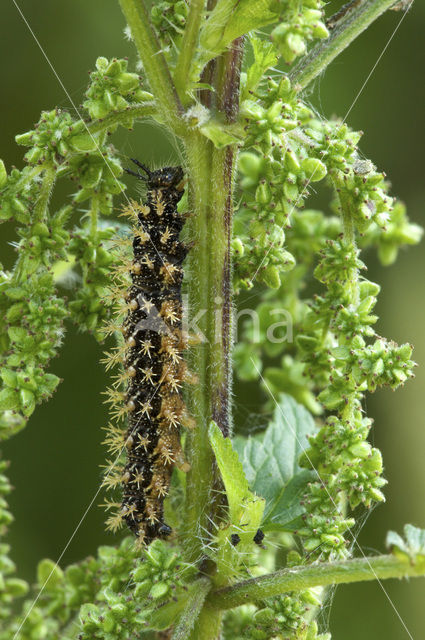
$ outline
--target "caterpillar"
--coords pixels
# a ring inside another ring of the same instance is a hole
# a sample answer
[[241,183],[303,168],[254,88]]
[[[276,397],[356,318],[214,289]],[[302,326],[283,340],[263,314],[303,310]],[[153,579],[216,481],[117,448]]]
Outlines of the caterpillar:
[[121,484],[121,502],[106,502],[117,510],[107,521],[107,527],[114,531],[126,523],[141,545],[149,544],[155,537],[166,538],[172,531],[164,520],[164,499],[168,493],[172,471],[175,465],[185,471],[189,470],[180,445],[180,428],[182,424],[191,425],[181,393],[182,382],[192,380],[182,356],[187,340],[182,331],[182,301],[181,288],[183,276],[182,264],[189,247],[178,239],[186,218],[176,210],[184,190],[183,171],[181,167],[166,167],[152,172],[137,160],[131,159],[144,173],[125,170],[147,184],[146,203],[139,203],[133,200],[122,209],[132,222],[132,258],[123,261],[117,275],[119,282],[114,295],[122,295],[122,283],[127,282],[123,301],[119,310],[124,319],[120,327],[124,343],[107,356],[107,366],[121,364],[121,372],[117,377],[115,386],[108,390],[109,400],[119,421],[125,420],[125,429],[110,424],[106,441],[112,452],[126,451],[126,459],[119,465],[111,464],[103,484],[109,489]]

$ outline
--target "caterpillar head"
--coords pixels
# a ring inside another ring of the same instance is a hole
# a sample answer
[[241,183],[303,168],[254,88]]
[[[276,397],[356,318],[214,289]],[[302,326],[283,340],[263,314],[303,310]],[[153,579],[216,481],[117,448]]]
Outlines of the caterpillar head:
[[147,182],[147,185],[149,189],[165,188],[170,189],[174,188],[178,191],[183,191],[184,187],[183,180],[183,170],[180,166],[174,167],[164,167],[155,171],[152,171],[136,159],[131,158],[132,162],[141,169],[146,175],[126,169],[127,173]]

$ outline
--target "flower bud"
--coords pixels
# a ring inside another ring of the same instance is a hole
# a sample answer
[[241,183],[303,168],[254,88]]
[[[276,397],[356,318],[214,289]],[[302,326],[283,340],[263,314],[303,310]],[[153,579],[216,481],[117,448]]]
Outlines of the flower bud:
[[0,189],[3,188],[6,183],[7,179],[7,174],[5,166],[3,160],[0,159]]
[[313,27],[312,32],[313,37],[317,38],[324,39],[329,37],[329,32],[326,26],[322,21],[318,21]]
[[272,192],[270,186],[266,181],[261,181],[256,190],[255,197],[256,201],[260,204],[267,204],[271,202],[272,198]]
[[273,289],[277,289],[281,286],[281,282],[278,268],[274,265],[269,265],[261,274],[261,279],[269,288]]
[[239,160],[239,167],[242,172],[250,178],[257,179],[261,167],[262,161],[259,155],[250,152],[240,153]]
[[314,158],[310,157],[302,161],[301,166],[302,170],[305,172],[307,179],[311,182],[316,182],[322,180],[327,174],[327,169],[325,165],[321,160]]
[[40,586],[42,585],[47,591],[52,591],[57,587],[62,584],[64,577],[63,571],[56,563],[49,559],[44,559],[40,561],[37,567],[37,581]]
[[241,239],[239,238],[233,238],[232,243],[232,250],[234,255],[238,258],[243,256],[244,254],[244,245]]

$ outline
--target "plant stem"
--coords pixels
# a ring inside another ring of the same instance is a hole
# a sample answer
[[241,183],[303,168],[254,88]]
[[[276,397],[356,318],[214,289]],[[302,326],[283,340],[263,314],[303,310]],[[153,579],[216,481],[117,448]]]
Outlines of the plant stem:
[[189,12],[185,28],[175,71],[174,79],[177,92],[183,104],[187,104],[187,97],[186,92],[192,78],[190,72],[195,58],[197,45],[199,36],[199,29],[204,15],[205,5],[205,0],[191,0],[190,5]]
[[[219,227],[219,234],[215,233],[216,243],[214,252],[218,251],[221,257],[221,270],[217,270],[212,274],[214,281],[211,286],[217,296],[214,300],[216,304],[215,325],[215,341],[212,351],[212,375],[211,386],[213,390],[213,410],[212,417],[226,438],[230,435],[231,427],[230,406],[231,378],[232,298],[231,275],[231,246],[233,207],[233,184],[236,149],[232,144],[222,149],[213,149],[211,185],[214,185],[212,192],[213,211],[217,217],[214,227]],[[236,120],[239,106],[239,82],[243,51],[243,37],[233,42],[229,51],[220,58],[217,73],[217,110],[224,115],[225,121],[230,124]]]
[[24,189],[24,187],[34,180],[44,169],[44,165],[37,165],[32,167],[28,166],[24,168],[19,179],[15,184],[14,188],[16,193]]
[[206,607],[204,607],[195,623],[195,626],[188,640],[220,640],[221,634],[222,612]]
[[211,418],[211,393],[208,373],[210,362],[209,358],[210,336],[208,332],[212,319],[208,317],[214,311],[209,299],[210,289],[209,285],[211,252],[209,232],[211,215],[210,186],[211,182],[211,155],[212,143],[195,131],[186,138],[186,154],[188,166],[188,173],[191,179],[189,191],[189,207],[193,214],[188,223],[190,238],[194,244],[188,256],[189,289],[188,298],[189,313],[193,323],[192,330],[199,334],[200,344],[194,347],[189,356],[189,366],[198,378],[187,399],[188,408],[196,423],[196,427],[188,432],[186,442],[187,457],[191,468],[186,477],[186,507],[184,540],[190,562],[195,562],[200,559],[202,552],[201,534],[208,528],[208,517],[214,468],[213,454],[208,439],[208,429]]
[[346,47],[383,13],[397,3],[397,0],[353,0],[344,11],[337,14],[328,21],[331,30],[330,37],[320,42],[304,57],[296,64],[289,74],[292,84],[300,90],[305,89],[311,81],[315,79]]
[[91,198],[90,217],[90,235],[94,243],[96,241],[98,230],[98,225],[99,203],[99,199],[97,195],[95,195]]
[[200,613],[206,597],[211,588],[211,582],[207,577],[203,577],[192,584],[192,590],[185,608],[182,614],[172,636],[172,640],[186,640],[188,637]]
[[134,105],[123,110],[112,113],[100,120],[97,120],[87,125],[89,132],[93,135],[104,131],[118,124],[126,124],[130,118],[141,119],[155,116],[157,113],[157,108],[154,102],[149,101],[144,103]]
[[324,563],[281,570],[271,574],[247,580],[233,586],[214,591],[208,596],[206,604],[211,607],[223,610],[254,602],[290,591],[300,591],[314,587],[382,579],[425,576],[425,563],[411,564],[393,555],[383,555],[376,557],[367,557],[332,563]]
[[[189,365],[198,378],[198,382],[191,392],[188,401],[188,407],[196,422],[196,428],[188,433],[186,445],[187,457],[192,469],[187,473],[186,490],[185,544],[190,562],[199,561],[202,556],[202,537],[211,527],[217,507],[218,474],[208,437],[208,431],[211,420],[215,420],[225,436],[230,434],[229,400],[231,389],[230,371],[231,325],[231,298],[230,243],[233,205],[232,198],[233,169],[235,154],[233,146],[218,150],[200,132],[191,132],[185,139],[188,173],[190,177],[189,206],[194,215],[188,224],[190,236],[194,243],[189,255],[188,271],[190,275],[189,305],[190,315],[202,335],[202,343],[193,349]],[[239,99],[239,71],[242,54],[239,41],[221,63],[220,71],[217,75],[217,108],[229,123],[236,115]]]
[[49,200],[52,192],[56,177],[56,170],[53,164],[46,164],[43,168],[44,172],[38,197],[34,206],[32,218],[32,223],[45,221],[47,217],[47,212]]
[[[335,172],[331,177],[339,203],[344,239],[356,249],[357,248],[356,241],[355,212],[355,205],[353,202],[353,196],[347,188],[343,178],[338,178]],[[346,285],[349,287],[351,304],[357,307],[360,301],[359,274],[358,268],[354,268]]]
[[182,128],[179,116],[181,105],[168,67],[155,32],[151,24],[148,11],[143,0],[119,0],[123,12],[127,21],[148,81],[155,98],[158,110],[169,127],[178,133]]
[[[46,222],[48,213],[48,204],[56,179],[56,169],[54,165],[49,163],[42,166],[43,175],[38,196],[33,209],[31,224],[33,225],[39,222]],[[13,280],[18,283],[25,275],[22,271],[26,260],[26,250],[21,250],[14,269]]]

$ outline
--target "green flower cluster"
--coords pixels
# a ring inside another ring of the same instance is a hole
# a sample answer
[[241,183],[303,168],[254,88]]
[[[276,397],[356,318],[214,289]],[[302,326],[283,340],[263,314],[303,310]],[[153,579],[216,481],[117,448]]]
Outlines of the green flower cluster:
[[[360,247],[375,246],[384,265],[393,262],[401,245],[418,243],[422,230],[408,221],[403,207],[389,196],[384,174],[378,172],[370,161],[361,159],[356,146],[362,135],[337,122],[324,122],[298,99],[285,77],[278,83],[269,79],[263,88],[252,83],[253,74],[248,71],[245,82],[251,82],[249,97],[243,101],[241,110],[246,122],[246,138],[240,160],[242,210],[236,217],[234,247],[236,288],[251,288],[255,280],[269,287],[257,309],[258,327],[245,322],[242,341],[235,350],[238,375],[243,379],[257,379],[261,370],[263,353],[267,359],[281,357],[280,365],[266,367],[264,375],[266,391],[290,393],[314,413],[333,412],[310,443],[312,447],[303,458],[303,465],[319,472],[319,480],[310,484],[304,500],[308,507],[303,526],[297,533],[303,540],[306,551],[322,557],[347,555],[347,543],[343,535],[354,522],[340,508],[345,502],[353,509],[360,504],[367,505],[383,499],[382,461],[380,453],[366,442],[371,422],[360,412],[364,393],[385,385],[394,389],[412,376],[411,345],[398,346],[377,336],[372,326],[378,319],[373,312],[380,286],[361,277],[362,263],[355,241],[358,233]],[[335,194],[334,208],[339,218],[327,217],[316,211],[301,211],[311,183],[325,178]],[[315,294],[312,300],[304,299],[302,287],[318,256],[319,261],[314,271],[315,278],[326,290]],[[277,332],[272,315],[281,313],[283,308],[291,315],[291,332],[287,317]],[[254,53],[257,63],[267,57],[255,42]],[[277,340],[279,332],[287,334],[284,340]]]
[[[183,578],[191,573],[183,563],[179,552],[159,540],[155,540],[142,554],[142,561],[127,576],[127,584],[131,584],[131,589],[127,593],[125,589],[118,590],[111,587],[106,588],[98,595],[96,604],[84,604],[79,612],[82,632],[78,637],[82,640],[97,638],[108,640],[126,640],[131,632],[143,629],[155,628],[155,610],[161,605],[161,620],[160,627],[172,625],[175,607],[171,605],[169,621],[164,622],[167,616],[167,600],[178,600],[178,597],[186,593],[186,589]],[[109,552],[113,555],[113,549]]]
[[279,596],[267,602],[266,606],[257,610],[252,619],[250,631],[250,637],[254,640],[267,640],[272,637],[289,638],[299,637],[299,633],[304,631],[306,627],[306,623],[304,617],[310,606],[318,606],[320,603],[310,591],[298,593],[295,598],[290,594]]
[[183,563],[180,551],[176,548],[172,548],[161,540],[155,539],[143,553],[143,562],[133,571],[132,578],[136,584],[135,593],[137,597],[148,597],[155,601],[171,596],[175,590],[184,586],[184,581],[189,575],[193,575],[197,570]]
[[178,46],[185,26],[188,13],[188,3],[184,0],[162,0],[153,5],[151,9],[151,16],[152,22],[155,27],[164,52],[170,60],[170,64]]
[[57,108],[49,112],[42,112],[39,122],[35,126],[34,130],[15,136],[17,144],[31,147],[24,157],[27,163],[31,165],[39,164],[52,163],[58,166],[63,162],[64,157],[76,150],[80,145],[81,141],[85,139],[85,123],[81,120],[75,121],[68,112]]
[[302,207],[311,183],[322,180],[327,175],[327,167],[321,159],[312,154],[310,141],[304,133],[313,117],[313,112],[297,98],[286,77],[278,83],[269,78],[265,88],[257,88],[250,99],[243,101],[240,111],[246,122],[246,138],[244,144],[245,151],[241,153],[239,165],[241,176],[240,186],[242,191],[243,207],[237,217],[235,231],[238,236],[239,248],[235,246],[236,252],[235,284],[237,289],[253,287],[253,278],[276,290],[281,284],[280,274],[290,271],[295,265],[294,256],[284,248],[285,236],[284,229],[290,226],[292,216],[296,210]]
[[[28,587],[26,582],[17,578],[11,577],[15,570],[15,565],[9,557],[10,547],[5,544],[0,544],[0,626],[6,621],[10,619],[11,613],[11,606],[15,598],[21,597],[27,593]],[[0,461],[0,536],[3,537],[13,519],[12,515],[8,510],[8,506],[4,497],[11,492],[11,488],[10,484],[4,473],[8,465],[6,461]]]
[[63,299],[56,297],[52,274],[45,272],[43,274],[30,276],[27,280],[16,285],[10,274],[3,273],[0,288],[0,306],[4,320],[0,330],[1,358],[1,376],[3,384],[0,394],[0,411],[2,415],[0,425],[3,437],[7,437],[24,425],[26,420],[33,412],[37,403],[47,398],[52,394],[59,382],[59,377],[44,371],[48,362],[56,353],[62,341],[63,331],[63,320],[67,314]]
[[[94,332],[100,338],[99,326],[108,315],[110,309],[104,302],[108,270],[115,258],[110,241],[116,232],[116,227],[105,227],[98,214],[109,215],[113,212],[113,196],[124,191],[125,186],[119,179],[122,173],[121,165],[112,146],[106,145],[106,136],[117,124],[92,134],[83,120],[74,120],[69,113],[57,109],[43,113],[33,130],[16,137],[17,143],[30,147],[25,156],[28,166],[21,171],[13,169],[8,176],[4,164],[0,161],[0,220],[15,219],[19,224],[18,258],[13,271],[0,273],[0,305],[3,321],[0,327],[2,382],[0,393],[0,426],[11,434],[23,427],[38,402],[50,396],[60,380],[45,370],[48,362],[56,353],[63,336],[62,322],[69,314],[80,328]],[[91,116],[98,115],[104,102],[103,115],[117,109],[126,110],[131,103],[140,101],[148,95],[141,91],[139,75],[127,73],[127,61],[114,59],[110,62],[100,57],[87,94],[85,106]],[[74,205],[90,199],[89,223],[83,214],[82,223],[71,233],[67,226],[73,212],[73,206],[64,207],[54,214],[49,211],[49,200],[56,178],[67,177],[78,184],[79,190],[73,196]],[[66,263],[81,271],[77,275],[74,299],[69,302],[59,296],[53,279],[65,270]]]
[[20,223],[27,224],[30,220],[30,209],[37,196],[40,186],[38,175],[39,170],[30,167],[24,168],[22,172],[14,167],[8,176],[2,159],[0,161],[0,221],[6,221],[14,218]]
[[31,223],[18,229],[18,234],[22,239],[19,246],[20,254],[20,271],[29,275],[35,273],[40,267],[48,269],[54,261],[67,259],[67,247],[69,240],[69,233],[66,229],[65,226],[69,219],[72,212],[72,207],[66,206],[61,208],[58,212],[45,221],[36,221],[34,217]]
[[[86,93],[86,99],[83,104],[92,119],[102,119],[114,111],[124,111],[130,106],[153,98],[151,94],[142,90],[141,85],[141,78],[136,74],[127,71],[128,63],[126,59],[115,59],[109,60],[104,57],[99,57],[96,61],[96,71],[91,72],[90,85]],[[132,127],[131,118],[126,126]],[[110,130],[116,130],[116,125]]]
[[81,271],[82,282],[83,286],[76,289],[74,298],[69,304],[70,315],[79,330],[93,332],[97,340],[102,340],[104,336],[101,331],[101,327],[110,316],[110,306],[106,297],[106,290],[110,285],[111,267],[117,260],[116,256],[110,248],[106,248],[117,232],[117,228],[110,226],[96,229],[94,233],[90,225],[85,225],[73,233],[69,248],[70,254],[75,257],[75,262]]
[[372,246],[377,248],[379,258],[382,264],[386,266],[393,264],[397,258],[398,252],[401,247],[405,245],[413,245],[418,244],[422,237],[423,231],[422,227],[410,222],[406,214],[406,208],[402,202],[396,201],[394,205],[389,218],[385,223],[384,228],[379,227],[374,221],[370,224],[365,234],[359,237],[358,243],[361,248]]
[[[414,363],[410,360],[412,349],[409,345],[398,346],[381,338],[376,337],[372,327],[377,318],[371,313],[380,287],[360,277],[359,270],[363,267],[352,239],[352,228],[349,221],[345,223],[345,238],[327,242],[321,254],[321,260],[314,273],[327,288],[326,293],[315,298],[304,326],[306,332],[296,339],[306,365],[305,371],[314,381],[316,387],[322,390],[318,398],[327,410],[337,412],[328,418],[317,434],[310,441],[311,448],[303,455],[301,464],[318,470],[320,480],[312,484],[306,500],[309,505],[305,531],[301,532],[307,539],[306,550],[312,550],[316,546],[320,553],[344,555],[344,542],[330,529],[326,533],[327,519],[342,533],[350,524],[340,509],[344,496],[352,510],[361,503],[368,507],[373,502],[385,499],[380,489],[386,482],[381,476],[383,467],[381,454],[366,441],[372,422],[362,415],[361,404],[365,392],[384,385],[396,388],[412,375]],[[317,522],[323,522],[325,530],[321,529]]]
[[[94,638],[111,639],[128,638],[129,632],[151,627],[154,622],[155,612],[160,608],[162,621],[169,600],[175,607],[175,599],[186,595],[185,579],[191,575],[191,570],[184,565],[178,552],[159,540],[142,552],[135,546],[133,538],[125,538],[118,547],[100,546],[96,558],[89,558],[80,563],[71,565],[63,571],[50,560],[43,560],[38,564],[36,592],[44,588],[34,607],[32,598],[24,602],[21,611],[11,619],[9,609],[4,609],[10,623],[0,631],[0,640],[10,640],[25,619],[20,632],[20,640],[42,640],[55,637],[72,640],[78,635],[79,639]],[[8,578],[0,595],[0,603],[5,607],[13,597],[25,595],[26,585],[21,581]],[[14,569],[10,562],[3,572],[7,575]],[[174,607],[170,612],[171,618],[175,612]]]
[[328,633],[319,634],[317,622],[306,623],[305,616],[312,607],[320,606],[320,602],[311,590],[291,595],[288,594],[265,601],[264,606],[257,609],[252,606],[243,606],[234,611],[227,612],[224,619],[223,634],[225,640],[269,640],[273,639],[286,640],[330,640],[332,636]]
[[[234,348],[236,365],[235,370],[241,380],[257,380],[263,365],[262,360],[264,356],[269,360],[282,356],[278,365],[273,364],[266,367],[263,373],[267,386],[276,396],[282,391],[289,393],[299,402],[303,404],[314,414],[321,413],[321,406],[315,398],[313,381],[305,374],[306,363],[294,357],[293,341],[303,330],[303,324],[310,308],[303,296],[305,282],[317,254],[329,238],[336,239],[341,232],[341,222],[339,218],[325,216],[322,212],[315,210],[296,211],[291,216],[291,226],[285,230],[286,238],[286,248],[296,261],[295,267],[285,274],[285,278],[278,290],[266,290],[262,295],[262,302],[255,308],[255,316],[259,322],[258,332],[256,325],[249,320],[243,322],[241,334],[242,339]],[[240,315],[244,318],[242,308]]]
[[[291,88],[288,78],[284,77],[279,83],[269,78],[265,86],[258,87],[251,83],[249,98],[242,102],[241,114],[245,119],[246,136],[239,164],[241,197],[243,205],[236,219],[234,248],[235,262],[235,285],[237,289],[251,287],[254,279],[272,288],[279,288],[282,274],[291,270],[295,263],[294,256],[283,246],[297,209],[302,208],[310,190],[310,185],[326,177],[338,195],[335,205],[337,212],[349,202],[349,213],[362,237],[360,241],[361,246],[377,245],[380,258],[385,265],[395,260],[399,247],[405,244],[416,244],[420,239],[422,231],[417,225],[409,223],[403,206],[398,202],[394,207],[393,199],[389,196],[384,174],[377,172],[371,162],[360,158],[356,146],[361,136],[361,132],[353,132],[346,124],[321,120],[300,100]],[[254,40],[253,44],[258,66],[267,56]],[[322,238],[334,237],[333,233],[329,236],[322,232]],[[251,79],[248,70],[247,83]]]
[[83,202],[90,198],[96,198],[100,211],[104,215],[111,215],[113,210],[112,206],[113,196],[124,192],[125,186],[119,179],[123,172],[121,165],[112,146],[105,146],[99,147],[95,147],[92,152],[71,156],[63,169],[63,172],[72,176],[74,180],[78,180],[79,190],[73,197],[74,202],[79,203]]
[[283,59],[287,63],[291,63],[298,57],[305,54],[307,50],[307,43],[311,40],[317,38],[323,39],[328,37],[329,33],[326,26],[322,20],[323,14],[322,8],[325,3],[320,0],[293,0],[289,2],[286,0],[274,0],[271,4],[270,9],[275,12],[280,14],[282,21],[271,31],[271,38]]
[[[383,501],[383,496],[380,489],[386,482],[380,475],[382,471],[382,458],[378,449],[372,447],[366,440],[372,424],[370,419],[362,416],[361,411],[357,408],[351,420],[341,420],[334,416],[329,417],[316,435],[310,438],[310,448],[307,453],[302,455],[301,462],[303,466],[315,466],[321,478],[325,477],[331,480],[334,489],[337,483],[337,490],[344,493],[353,509],[361,503],[368,507],[374,501]],[[309,496],[309,506],[314,498]]]
[[26,600],[18,614],[10,621],[8,627],[0,632],[0,640],[10,640],[22,624],[20,635],[21,640],[42,640],[55,637],[67,639],[75,637],[76,627],[73,634],[68,635],[65,630],[74,627],[72,623],[84,603],[93,601],[106,589],[118,591],[125,588],[129,574],[137,557],[132,540],[128,538],[123,541],[119,547],[99,547],[97,558],[88,558],[80,563],[68,566],[64,571],[51,560],[45,559],[39,563],[37,571],[37,583],[34,588],[37,593],[44,588],[35,605],[32,597]]

